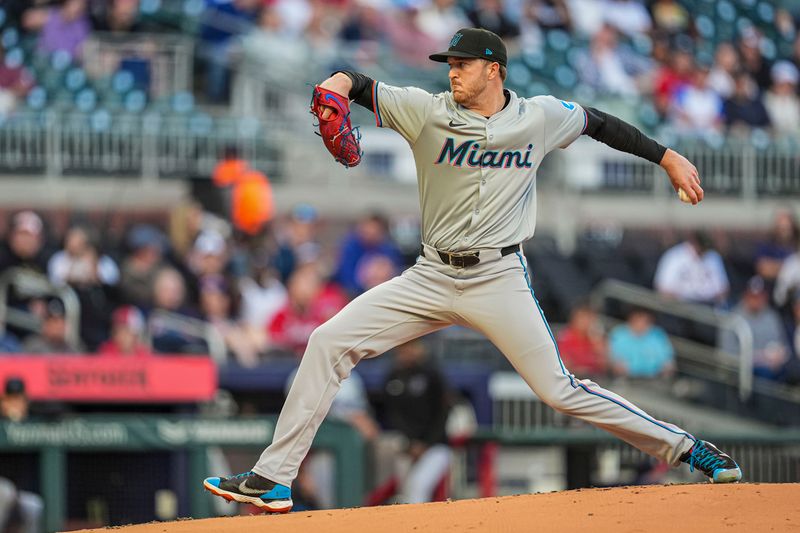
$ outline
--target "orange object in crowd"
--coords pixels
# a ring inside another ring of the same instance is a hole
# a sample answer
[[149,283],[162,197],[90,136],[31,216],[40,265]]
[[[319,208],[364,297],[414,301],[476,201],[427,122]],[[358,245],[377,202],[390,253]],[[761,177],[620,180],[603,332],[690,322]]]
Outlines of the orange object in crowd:
[[267,177],[262,173],[249,167],[246,161],[234,156],[225,158],[216,165],[212,174],[213,183],[219,187],[232,187],[232,195],[231,216],[234,226],[242,232],[252,235],[258,234],[272,218],[274,213],[274,206],[271,186]]
[[232,217],[234,225],[240,230],[251,235],[259,233],[265,225],[272,219],[274,212],[274,206],[271,186],[266,176],[257,170],[248,170],[239,177],[233,186],[232,203]]
[[217,164],[214,169],[212,175],[213,182],[216,186],[221,187],[232,186],[238,178],[248,170],[247,162],[241,159],[234,158],[224,159]]

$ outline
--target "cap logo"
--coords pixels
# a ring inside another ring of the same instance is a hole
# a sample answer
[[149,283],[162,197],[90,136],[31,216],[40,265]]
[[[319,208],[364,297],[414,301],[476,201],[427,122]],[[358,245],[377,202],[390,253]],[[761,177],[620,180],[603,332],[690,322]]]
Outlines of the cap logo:
[[457,46],[457,45],[462,38],[463,34],[459,32],[454,35],[450,42],[450,46],[451,48]]
[[485,55],[491,56],[493,53],[491,49],[486,48],[485,51]]

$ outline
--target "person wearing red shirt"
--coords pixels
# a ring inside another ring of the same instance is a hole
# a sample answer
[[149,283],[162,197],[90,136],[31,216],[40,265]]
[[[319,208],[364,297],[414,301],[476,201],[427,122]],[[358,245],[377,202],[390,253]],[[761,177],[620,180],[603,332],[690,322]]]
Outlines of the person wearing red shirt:
[[601,326],[593,309],[587,304],[579,304],[572,309],[569,324],[558,334],[557,343],[560,354],[565,364],[576,376],[596,376],[606,373],[606,345]]
[[151,351],[141,340],[144,329],[144,319],[142,314],[135,306],[124,306],[115,310],[112,316],[112,332],[109,340],[100,345],[98,353],[105,356],[128,356],[139,357],[151,355]]
[[292,274],[287,283],[288,299],[287,303],[273,318],[267,328],[271,343],[274,347],[288,350],[302,356],[312,332],[343,308],[347,301],[342,291],[334,284],[324,282],[316,263],[308,263],[297,268]]

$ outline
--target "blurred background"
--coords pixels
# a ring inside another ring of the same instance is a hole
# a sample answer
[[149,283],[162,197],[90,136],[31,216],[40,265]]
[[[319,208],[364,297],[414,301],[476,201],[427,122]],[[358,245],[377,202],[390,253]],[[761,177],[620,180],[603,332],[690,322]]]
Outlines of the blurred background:
[[[271,438],[277,414],[311,331],[355,297],[413,264],[420,246],[418,198],[411,154],[399,135],[375,128],[372,115],[358,108],[352,116],[363,132],[364,161],[348,171],[335,164],[314,133],[309,88],[337,69],[353,69],[390,84],[447,90],[446,67],[426,60],[462,26],[482,26],[502,35],[510,50],[508,86],[522,96],[552,94],[616,114],[689,157],[700,171],[707,198],[699,208],[680,204],[660,168],[584,138],[546,159],[538,176],[539,216],[536,238],[524,245],[535,289],[569,370],[622,394],[652,414],[709,439],[738,459],[749,482],[800,481],[800,255],[797,217],[800,213],[799,7],[790,0],[73,0],[61,2],[2,0],[0,4],[0,488],[0,530],[32,532],[251,512],[213,500],[200,487],[204,476],[245,472]],[[469,330],[452,328],[361,363],[341,391],[294,486],[296,509],[314,509],[643,483],[700,481],[699,473],[669,467],[540,403],[493,345]]]

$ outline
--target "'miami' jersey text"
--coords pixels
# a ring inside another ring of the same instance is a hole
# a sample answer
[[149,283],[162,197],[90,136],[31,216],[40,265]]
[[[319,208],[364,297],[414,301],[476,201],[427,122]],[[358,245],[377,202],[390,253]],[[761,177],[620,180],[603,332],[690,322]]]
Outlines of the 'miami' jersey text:
[[479,150],[480,146],[478,142],[471,140],[465,141],[456,147],[453,137],[448,137],[444,143],[435,164],[445,163],[455,167],[462,167],[466,158],[466,164],[470,167],[493,168],[509,168],[513,166],[517,168],[531,168],[534,164],[529,160],[533,149],[532,143],[528,145],[524,153],[518,150],[501,152],[488,150],[484,151]]

